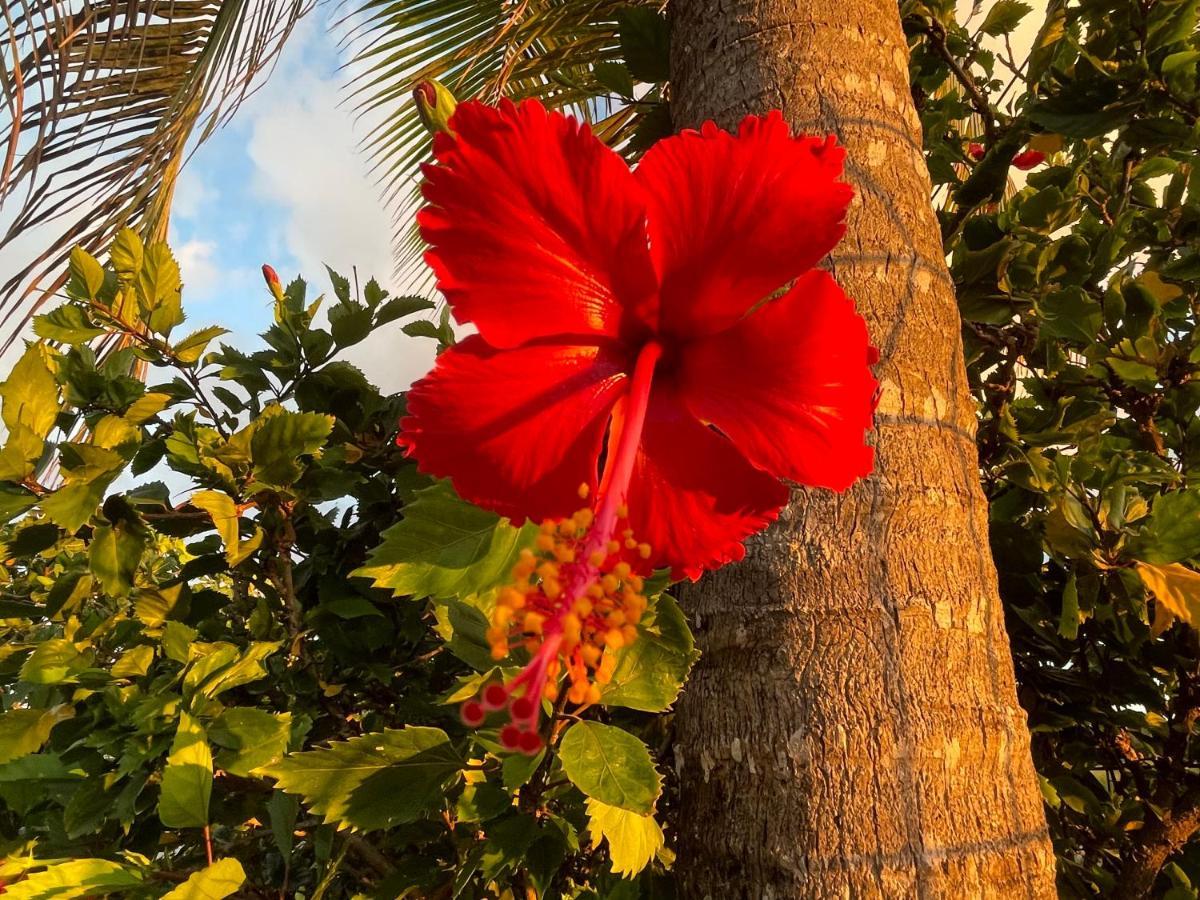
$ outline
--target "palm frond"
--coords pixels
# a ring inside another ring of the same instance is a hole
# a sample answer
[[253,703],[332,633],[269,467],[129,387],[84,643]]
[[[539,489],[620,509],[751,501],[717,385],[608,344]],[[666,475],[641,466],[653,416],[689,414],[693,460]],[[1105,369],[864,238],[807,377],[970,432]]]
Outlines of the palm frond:
[[0,133],[9,135],[0,144],[0,204],[8,224],[0,240],[0,253],[31,228],[55,222],[53,237],[0,286],[0,343],[7,349],[34,311],[65,281],[65,260],[75,243],[97,253],[123,224],[133,224],[149,238],[164,237],[173,190],[191,137],[207,138],[253,91],[297,21],[310,9],[314,0],[8,0],[0,19]]
[[625,142],[638,124],[640,111],[636,106],[622,105],[596,80],[595,65],[621,60],[617,13],[630,5],[662,6],[654,0],[346,0],[354,8],[344,20],[352,24],[347,41],[353,52],[351,90],[359,115],[377,123],[362,144],[393,219],[395,278],[401,291],[422,291],[428,287],[428,274],[417,264],[422,244],[411,224],[419,180],[419,165],[428,155],[430,142],[411,101],[411,90],[422,80],[435,78],[451,89],[460,100],[471,96],[491,103],[505,96],[515,98],[538,97],[547,107],[562,108],[597,124],[597,131],[613,146]]

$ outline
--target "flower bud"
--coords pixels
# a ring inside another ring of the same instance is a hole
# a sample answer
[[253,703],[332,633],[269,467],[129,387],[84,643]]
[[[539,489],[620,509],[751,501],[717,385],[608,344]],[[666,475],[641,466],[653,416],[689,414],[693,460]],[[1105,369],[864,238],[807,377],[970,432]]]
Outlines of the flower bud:
[[283,287],[276,271],[268,264],[262,264],[262,272],[265,281],[271,293],[277,302],[282,302],[284,294]]
[[1012,165],[1023,171],[1027,171],[1032,169],[1044,162],[1046,156],[1043,152],[1036,150],[1026,150],[1013,157],[1012,161]]
[[450,90],[435,80],[431,79],[418,83],[413,90],[413,95],[419,117],[427,130],[432,134],[440,132],[450,132],[449,121],[455,110],[457,102]]
[[986,150],[982,144],[975,142],[970,142],[968,149],[968,153],[971,158],[976,161],[981,161],[986,154]]

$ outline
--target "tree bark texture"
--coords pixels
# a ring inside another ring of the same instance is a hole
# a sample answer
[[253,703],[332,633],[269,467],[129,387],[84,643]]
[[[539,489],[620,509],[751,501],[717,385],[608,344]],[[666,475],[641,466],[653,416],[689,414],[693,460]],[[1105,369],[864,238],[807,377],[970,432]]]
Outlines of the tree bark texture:
[[676,127],[693,127],[710,118],[730,129],[746,114],[780,108],[798,131],[836,133],[848,149],[847,177],[857,188],[845,239],[832,255],[832,271],[863,314],[881,351],[876,473],[844,495],[799,490],[777,524],[750,544],[746,561],[712,575],[682,597],[704,654],[678,704],[676,761],[681,788],[679,882],[687,898],[1053,898],[1054,860],[1032,763],[1025,715],[1017,703],[1013,670],[988,540],[987,508],[978,477],[974,405],[967,387],[956,303],[943,254],[908,76],[908,55],[895,0],[672,0],[672,106]]

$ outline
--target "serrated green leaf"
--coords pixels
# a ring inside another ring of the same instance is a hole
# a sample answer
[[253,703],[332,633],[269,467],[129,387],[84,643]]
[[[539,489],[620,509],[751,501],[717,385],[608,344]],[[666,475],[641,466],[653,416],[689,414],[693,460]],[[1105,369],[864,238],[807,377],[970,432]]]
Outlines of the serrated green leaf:
[[142,318],[154,332],[165,336],[184,319],[181,301],[182,282],[178,264],[166,243],[156,243],[146,249],[137,281],[137,287]]
[[635,736],[620,728],[591,721],[581,721],[573,724],[564,735],[559,748],[559,753],[564,772],[570,781],[588,797],[641,815],[650,814],[661,791],[661,780],[646,746]]
[[400,296],[388,300],[379,307],[375,314],[375,323],[377,327],[417,312],[435,308],[436,304],[432,301],[420,296]]
[[204,827],[208,822],[208,812],[213,780],[212,756],[205,730],[198,720],[181,711],[179,723],[163,775],[158,808],[159,818],[167,828]]
[[111,263],[115,271],[126,280],[132,279],[140,272],[143,263],[144,249],[141,239],[136,232],[126,226],[118,232],[110,248],[109,254]]
[[[135,869],[104,859],[77,859],[64,862],[56,862],[39,871],[31,871],[22,880],[6,885],[5,900],[70,900],[92,896],[98,896],[138,888],[143,883],[141,874]],[[35,868],[38,861],[31,861]]]
[[95,528],[89,550],[89,568],[94,576],[109,595],[119,598],[127,596],[132,588],[137,569],[147,544],[148,535],[145,529],[125,522],[114,525],[100,525]]
[[330,824],[366,831],[414,821],[426,812],[442,806],[444,781],[459,771],[464,764],[442,730],[433,728],[411,726],[401,729],[368,734],[318,750],[294,754],[262,771],[277,780],[278,789],[302,796],[307,807]]
[[210,326],[198,330],[187,336],[173,347],[172,351],[179,361],[189,365],[198,361],[204,353],[209,343],[217,337],[229,333],[228,329],[217,326]]
[[664,845],[664,833],[652,814],[642,815],[589,798],[586,804],[593,847],[598,847],[603,839],[608,841],[612,870],[617,875],[632,877],[644,869]]
[[221,900],[237,892],[244,882],[246,877],[241,863],[235,859],[226,858],[215,862],[203,869],[194,873],[182,884],[162,896],[159,900]]
[[33,317],[33,332],[40,338],[70,344],[81,344],[106,333],[105,329],[96,326],[82,307],[74,304],[65,304],[46,314]]
[[1014,30],[1023,17],[1033,10],[1031,6],[1019,0],[997,0],[988,12],[979,30],[984,33],[995,36],[1009,33]]
[[304,470],[297,460],[301,455],[318,455],[334,424],[334,417],[315,413],[299,413],[277,408],[276,412],[265,417],[251,438],[251,455],[254,466],[254,477],[262,483],[275,486],[289,485],[301,476]]
[[37,752],[46,743],[54,726],[60,722],[70,718],[74,715],[74,708],[66,704],[48,709],[11,709],[0,715],[0,764],[4,764],[21,757]]
[[1200,490],[1192,489],[1166,493],[1155,499],[1142,531],[1131,538],[1127,546],[1127,553],[1135,559],[1154,564],[1173,563],[1200,555]]
[[76,245],[71,251],[69,259],[69,276],[68,291],[71,296],[95,300],[99,295],[104,285],[105,275],[102,265],[92,256],[80,246]]
[[255,526],[254,535],[247,541],[241,541],[239,530],[239,517],[236,505],[231,497],[219,491],[206,490],[196,492],[190,499],[191,504],[209,513],[225,548],[226,558],[229,565],[234,568],[251,555],[261,544],[264,534],[261,528]]
[[2,420],[10,430],[18,425],[24,425],[40,438],[45,438],[53,426],[59,411],[59,402],[56,380],[49,361],[49,350],[39,343],[31,343],[26,349],[11,370],[8,377],[0,386],[0,399],[2,403]]
[[395,596],[409,595],[414,599],[466,596],[489,590],[507,579],[521,549],[532,545],[538,531],[530,522],[518,529],[495,514],[470,504],[458,497],[446,481],[419,491],[405,510],[404,520],[383,532],[383,542],[371,552],[365,565],[354,571],[353,575],[372,579],[375,586],[391,590]]
[[116,661],[109,673],[115,678],[134,678],[143,676],[147,673],[154,657],[154,648],[149,645],[139,645],[128,650]]
[[20,679],[30,684],[57,684],[73,681],[76,673],[87,666],[86,658],[82,655],[73,642],[64,638],[52,638],[41,641],[22,665],[20,672]]
[[216,766],[235,775],[250,776],[254,770],[278,761],[286,751],[291,732],[292,718],[290,713],[273,714],[260,709],[248,707],[229,707],[209,727],[209,736],[213,743],[222,748],[216,755]]
[[673,599],[664,593],[653,605],[654,620],[651,628],[640,628],[637,640],[620,650],[612,680],[601,688],[601,704],[621,706],[649,712],[662,712],[675,701],[692,666],[700,655],[682,612]]
[[658,83],[667,81],[670,77],[669,66],[670,47],[668,26],[665,18],[655,8],[648,6],[628,6],[619,10],[617,15],[622,54],[629,71],[636,80],[647,83]]

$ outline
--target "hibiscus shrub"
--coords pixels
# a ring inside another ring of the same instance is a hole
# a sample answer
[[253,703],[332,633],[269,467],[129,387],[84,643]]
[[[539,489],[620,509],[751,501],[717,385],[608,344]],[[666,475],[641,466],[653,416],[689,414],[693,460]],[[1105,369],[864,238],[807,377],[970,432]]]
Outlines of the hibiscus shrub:
[[448,483],[422,476],[394,443],[404,397],[383,395],[339,355],[385,326],[452,343],[449,327],[414,315],[434,305],[423,298],[391,297],[371,281],[358,294],[336,273],[325,325],[300,279],[283,288],[268,270],[275,320],[253,352],[212,344],[224,330],[208,327],[181,338],[172,333],[182,320],[179,271],[166,245],[146,246],[124,230],[103,265],[79,249],[72,256],[69,302],[36,319],[37,334],[0,389],[7,441],[0,454],[5,557],[0,614],[0,816],[1,878],[14,897],[146,896],[651,896],[661,891],[672,859],[662,822],[669,809],[657,755],[665,745],[662,711],[673,702],[696,655],[687,625],[661,579],[644,584],[648,601],[637,641],[619,654],[596,703],[569,715],[547,703],[549,744],[532,755],[504,751],[496,721],[464,726],[459,704],[522,666],[524,649],[497,660],[487,634],[497,588],[538,532],[461,501]]

